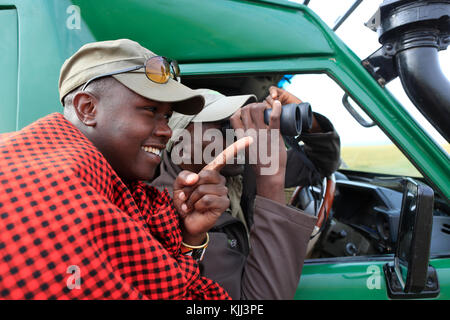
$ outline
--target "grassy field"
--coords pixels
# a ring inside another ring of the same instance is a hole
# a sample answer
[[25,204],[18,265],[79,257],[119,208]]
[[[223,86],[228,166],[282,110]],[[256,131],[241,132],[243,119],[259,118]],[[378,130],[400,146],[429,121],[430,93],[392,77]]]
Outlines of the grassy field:
[[[390,174],[414,176],[422,176],[413,166],[409,161],[398,149],[395,145],[383,145],[381,146],[346,146],[341,148],[341,155],[344,162],[341,168],[346,166],[350,169],[361,171],[366,171]],[[450,144],[443,145],[443,148],[450,154]]]

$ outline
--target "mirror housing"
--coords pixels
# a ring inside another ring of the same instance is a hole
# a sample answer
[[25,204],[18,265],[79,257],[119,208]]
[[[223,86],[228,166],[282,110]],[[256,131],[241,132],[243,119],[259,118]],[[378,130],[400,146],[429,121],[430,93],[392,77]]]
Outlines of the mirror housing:
[[389,298],[418,298],[433,297],[439,294],[439,287],[437,279],[437,274],[433,267],[429,266],[429,258],[432,228],[433,218],[433,211],[434,193],[432,189],[426,185],[409,178],[405,178],[403,182],[403,195],[397,241],[395,254],[393,263],[389,263],[384,266],[384,270],[388,289]]

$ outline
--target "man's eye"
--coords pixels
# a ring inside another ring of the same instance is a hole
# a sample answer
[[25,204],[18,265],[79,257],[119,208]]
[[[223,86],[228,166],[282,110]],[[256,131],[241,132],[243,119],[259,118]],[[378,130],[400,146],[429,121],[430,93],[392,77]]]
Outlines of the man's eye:
[[172,114],[166,114],[165,117],[166,120],[169,120],[171,118]]
[[145,110],[155,113],[156,111],[156,107],[144,107]]

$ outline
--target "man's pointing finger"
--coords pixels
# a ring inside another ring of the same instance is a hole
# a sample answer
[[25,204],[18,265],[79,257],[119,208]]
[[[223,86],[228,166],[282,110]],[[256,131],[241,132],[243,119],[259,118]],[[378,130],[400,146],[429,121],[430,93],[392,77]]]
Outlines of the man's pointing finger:
[[229,146],[218,155],[215,159],[205,166],[202,170],[214,170],[218,171],[222,169],[228,162],[238,154],[238,152],[246,148],[253,143],[253,138],[248,136],[249,137],[244,137],[238,140]]

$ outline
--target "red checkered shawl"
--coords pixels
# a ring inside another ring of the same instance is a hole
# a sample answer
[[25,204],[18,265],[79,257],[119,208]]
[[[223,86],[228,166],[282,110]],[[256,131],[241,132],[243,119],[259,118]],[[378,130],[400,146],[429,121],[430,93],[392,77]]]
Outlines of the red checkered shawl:
[[210,280],[200,276],[198,266],[192,258],[180,254],[181,233],[179,227],[179,220],[169,195],[141,182],[127,186],[121,181],[102,155],[86,137],[60,114],[54,113],[17,132],[0,135],[0,298],[7,299],[128,299],[225,299],[229,296],[219,285]]

